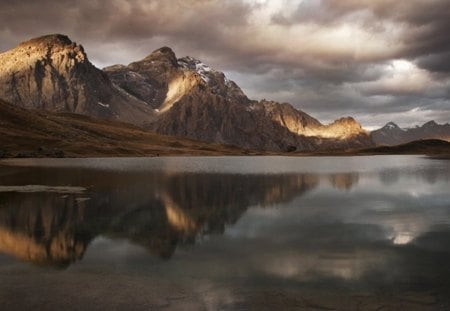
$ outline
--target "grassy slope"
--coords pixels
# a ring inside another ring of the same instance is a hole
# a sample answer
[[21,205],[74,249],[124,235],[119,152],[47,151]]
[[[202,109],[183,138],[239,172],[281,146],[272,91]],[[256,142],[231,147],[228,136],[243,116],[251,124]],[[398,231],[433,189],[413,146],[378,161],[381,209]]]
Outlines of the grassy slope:
[[0,100],[0,157],[27,156],[38,157],[47,156],[51,157],[63,155],[69,157],[98,156],[140,156],[163,155],[221,155],[248,154],[244,150],[228,146],[204,143],[191,140],[159,135],[128,124],[95,119],[89,117],[73,114],[58,114],[32,110],[28,110],[12,105]]

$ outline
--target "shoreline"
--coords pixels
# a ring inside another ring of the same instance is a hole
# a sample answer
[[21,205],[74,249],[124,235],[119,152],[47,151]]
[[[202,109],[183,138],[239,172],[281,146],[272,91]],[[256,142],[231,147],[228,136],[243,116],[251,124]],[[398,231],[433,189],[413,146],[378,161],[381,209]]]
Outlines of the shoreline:
[[444,160],[450,160],[450,154],[449,154],[414,152],[408,153],[389,153],[363,152],[347,153],[345,152],[331,153],[255,153],[251,152],[249,153],[200,153],[191,153],[188,152],[184,153],[165,153],[156,155],[152,154],[145,155],[139,154],[90,154],[74,156],[75,155],[61,157],[55,156],[29,156],[31,157],[24,156],[0,157],[0,162],[7,160],[30,159],[99,159],[122,158],[147,158],[170,157],[347,157],[376,156],[424,156],[431,159]]

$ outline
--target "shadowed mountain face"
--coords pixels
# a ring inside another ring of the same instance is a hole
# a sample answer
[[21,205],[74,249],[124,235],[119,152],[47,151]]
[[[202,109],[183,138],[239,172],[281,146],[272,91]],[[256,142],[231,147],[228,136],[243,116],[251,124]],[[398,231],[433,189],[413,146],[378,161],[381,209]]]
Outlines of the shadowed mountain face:
[[317,120],[286,103],[250,100],[238,86],[221,72],[211,68],[199,60],[191,57],[177,58],[174,52],[167,47],[156,50],[145,58],[127,65],[116,65],[99,70],[90,63],[82,47],[63,35],[51,35],[34,39],[20,44],[17,48],[0,54],[0,97],[6,101],[27,108],[78,113],[100,118],[130,122],[153,130],[158,133],[194,139],[212,143],[228,144],[251,149],[282,151],[306,151],[368,147],[372,144],[370,137],[352,117],[340,119],[329,125],[323,125]]
[[[226,226],[237,222],[249,207],[269,208],[280,203],[287,203],[313,189],[323,182],[342,190],[348,190],[358,182],[358,174],[328,174],[324,175],[310,174],[254,175],[200,173],[184,173],[172,174],[157,172],[152,174],[121,172],[106,172],[81,169],[44,169],[35,168],[14,170],[5,174],[0,186],[0,251],[14,256],[21,260],[46,265],[66,266],[82,258],[91,241],[98,236],[127,239],[146,248],[149,252],[161,258],[170,258],[178,245],[195,243],[197,237],[209,234],[222,234]],[[61,188],[49,186],[53,184],[66,184],[89,185],[84,188]],[[17,187],[24,179],[30,184],[44,186],[23,188]]]
[[377,130],[371,132],[371,137],[376,145],[382,145],[391,146],[403,144],[417,140],[432,139],[437,139],[450,141],[450,124],[438,124],[434,121],[430,121],[420,126],[409,128],[401,128],[396,124],[392,122],[387,123],[385,126]]

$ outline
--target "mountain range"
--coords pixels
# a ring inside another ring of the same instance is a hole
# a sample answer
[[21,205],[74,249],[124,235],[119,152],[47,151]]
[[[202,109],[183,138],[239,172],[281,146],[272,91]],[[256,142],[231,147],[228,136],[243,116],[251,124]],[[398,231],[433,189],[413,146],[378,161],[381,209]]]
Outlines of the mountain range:
[[[232,145],[246,149],[282,152],[287,151],[303,151],[340,150],[368,148],[380,144],[390,144],[398,139],[384,139],[384,128],[371,133],[364,130],[358,122],[351,117],[340,118],[328,125],[323,124],[313,117],[289,104],[265,100],[250,100],[237,84],[226,77],[224,73],[211,68],[199,60],[189,56],[180,58],[168,47],[160,48],[141,60],[125,65],[114,65],[100,70],[90,62],[84,48],[64,35],[56,34],[32,39],[20,44],[15,48],[0,54],[0,99],[19,107],[55,113],[76,113],[99,119],[129,123],[158,134],[225,145]],[[449,131],[447,126],[442,132],[448,136]]]
[[436,139],[445,140],[450,142],[450,123],[442,124],[438,124],[432,120],[420,126],[409,128],[401,128],[393,122],[389,122],[383,127],[377,130],[371,132],[371,137],[376,145],[394,146],[418,140],[431,139]]

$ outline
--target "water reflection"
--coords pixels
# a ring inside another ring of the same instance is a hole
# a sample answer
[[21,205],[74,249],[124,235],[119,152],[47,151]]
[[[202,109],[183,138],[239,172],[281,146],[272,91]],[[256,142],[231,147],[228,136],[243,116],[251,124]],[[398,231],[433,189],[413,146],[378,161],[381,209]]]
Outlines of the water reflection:
[[[46,169],[44,175],[41,168],[25,170],[9,177],[6,183],[15,185],[25,182],[29,184],[57,184],[62,185],[75,184],[89,187],[87,193],[15,192],[0,191],[0,250],[23,260],[41,264],[52,264],[62,266],[81,259],[92,239],[100,235],[116,238],[125,238],[144,247],[154,254],[162,258],[170,258],[178,244],[193,244],[199,235],[223,233],[227,225],[234,224],[250,206],[270,207],[282,203],[286,203],[318,186],[321,176],[311,174],[279,175],[255,175],[191,173],[167,174],[159,172],[152,174],[130,174],[126,172],[104,172],[57,169]],[[333,175],[333,179],[346,180],[347,174],[340,177]]]
[[427,184],[431,185],[440,182],[450,182],[450,161],[445,161],[447,162],[442,162],[442,165],[431,166],[427,166],[411,167],[406,169],[392,168],[387,169],[383,169],[378,173],[380,181],[384,184],[388,185],[398,183],[400,178],[405,179],[415,179]]
[[84,224],[86,207],[84,202],[77,200],[73,195],[57,196],[51,193],[28,194],[24,195],[15,193],[7,195],[1,195],[0,222],[0,252],[11,254],[22,260],[43,264],[53,263],[58,264],[65,264],[82,258],[89,239],[89,233],[82,230]]
[[342,173],[340,174],[330,174],[329,177],[330,183],[336,188],[342,190],[349,190],[358,183],[359,179],[359,174],[357,173]]
[[[101,171],[88,168],[17,168],[0,183],[5,186],[39,185],[84,187],[87,191],[69,192],[0,192],[0,251],[24,261],[40,264],[66,266],[81,260],[94,241],[100,237],[115,241],[126,241],[143,248],[152,256],[162,259],[171,259],[178,249],[198,243],[205,236],[221,237],[193,248],[200,258],[206,256],[204,252],[217,255],[208,263],[183,262],[188,270],[198,274],[216,272],[218,266],[227,271],[234,271],[237,265],[245,276],[251,271],[261,277],[284,279],[299,282],[328,281],[337,279],[365,281],[372,284],[383,281],[393,267],[398,270],[410,268],[412,264],[398,268],[399,262],[410,261],[421,267],[421,260],[434,260],[436,251],[443,258],[448,258],[450,210],[448,189],[450,172],[445,165],[418,166],[414,164],[410,167],[371,169],[363,172],[355,171],[320,173],[241,174],[224,172],[185,172],[106,170]],[[426,278],[436,277],[438,271],[422,270],[419,277]],[[401,276],[407,279],[416,272]]]

